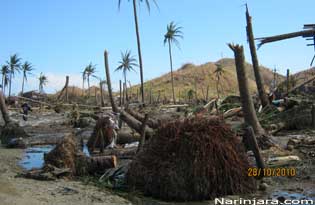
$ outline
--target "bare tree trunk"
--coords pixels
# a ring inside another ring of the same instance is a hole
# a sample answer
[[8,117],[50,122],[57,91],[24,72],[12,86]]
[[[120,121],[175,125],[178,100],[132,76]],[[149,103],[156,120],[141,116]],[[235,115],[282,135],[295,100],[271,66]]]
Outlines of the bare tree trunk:
[[264,88],[264,84],[261,76],[260,71],[258,59],[256,51],[256,48],[254,40],[254,36],[253,32],[251,16],[250,16],[247,5],[246,6],[246,12],[247,28],[246,26],[247,35],[249,43],[250,50],[252,61],[255,77],[258,92],[262,106],[264,107],[269,104]]
[[146,138],[145,132],[146,124],[148,120],[148,114],[145,114],[145,116],[142,122],[141,129],[141,134],[140,132],[141,138],[140,143],[139,143],[137,151],[138,152],[142,149],[143,149],[145,142],[145,136]]
[[125,105],[125,101],[126,97],[125,98],[126,95],[125,86],[126,88],[125,83],[123,83],[123,94],[122,105]]
[[25,77],[23,75],[22,86],[21,96],[23,96],[24,90],[24,85]]
[[5,100],[2,92],[0,91],[1,92],[0,95],[0,107],[3,119],[4,119],[6,125],[10,123],[11,121],[11,119],[10,119],[7,107],[5,103]]
[[67,104],[69,100],[68,92],[68,88],[69,76],[66,76],[66,89],[65,87],[66,91],[65,90],[66,94],[65,92],[66,99]]
[[110,72],[108,60],[108,53],[105,49],[104,55],[105,67],[106,79],[108,88],[109,96],[112,107],[113,112],[118,113],[119,111],[115,103],[112,93],[111,81],[110,76]]
[[66,76],[66,80],[65,85],[61,91],[60,92],[57,98],[59,100],[62,96],[65,90],[66,92],[66,100],[68,103],[68,90],[69,76]]
[[174,88],[174,84],[173,71],[173,67],[172,56],[172,52],[170,40],[168,40],[169,50],[170,63],[171,71],[171,75],[172,91],[173,99],[173,103],[176,104],[175,93]]
[[134,14],[135,25],[137,41],[138,52],[139,62],[140,71],[141,85],[140,90],[141,88],[141,95],[142,103],[145,104],[144,97],[144,90],[143,73],[143,68],[142,57],[141,50],[140,35],[138,23],[137,13],[136,0],[133,0],[133,4]]
[[245,70],[245,60],[243,46],[237,45],[229,44],[229,47],[233,50],[235,58],[235,62],[236,68],[240,94],[242,107],[244,114],[245,122],[246,124],[251,126],[253,129],[256,135],[261,135],[265,133],[258,120],[256,114],[253,103],[252,98],[249,93],[247,76]]
[[103,84],[104,83],[100,82],[100,88],[101,102],[101,106],[104,107],[105,105],[103,95]]
[[119,106],[122,106],[122,84],[121,80],[119,81],[120,85],[119,83],[120,87],[120,97]]
[[287,69],[286,80],[286,85],[287,93],[289,93],[290,87],[290,71],[291,70]]

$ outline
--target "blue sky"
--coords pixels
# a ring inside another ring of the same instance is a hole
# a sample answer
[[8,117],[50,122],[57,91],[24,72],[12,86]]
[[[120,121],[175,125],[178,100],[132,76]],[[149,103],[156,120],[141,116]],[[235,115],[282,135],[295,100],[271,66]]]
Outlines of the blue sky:
[[[70,84],[81,86],[80,72],[91,62],[97,65],[97,75],[104,78],[104,67],[103,52],[106,48],[109,52],[110,65],[112,72],[112,79],[115,89],[122,74],[114,71],[120,59],[120,52],[130,49],[136,57],[137,52],[132,3],[124,0],[119,11],[117,5],[118,0],[0,0],[0,21],[2,29],[0,33],[0,64],[4,64],[11,54],[17,53],[25,60],[32,62],[35,68],[34,76],[29,79],[26,89],[38,89],[36,77],[42,72],[48,75],[49,84],[46,89],[47,92],[52,92],[62,87],[65,80],[65,75],[70,75]],[[163,37],[168,23],[174,21],[183,27],[184,37],[181,41],[181,49],[174,48],[174,67],[177,68],[186,63],[202,64],[211,61],[216,61],[222,57],[233,57],[233,53],[225,44],[232,42],[245,45],[246,59],[250,62],[249,48],[246,41],[244,0],[157,0],[159,9],[153,6],[150,15],[143,3],[139,9],[139,16],[143,55],[144,69],[144,79],[148,80],[170,71],[169,66],[168,50],[163,44]],[[315,0],[294,1],[282,0],[247,0],[253,20],[254,32],[256,37],[266,36],[301,30],[304,23],[315,23],[314,16]],[[294,72],[308,68],[315,51],[310,47],[306,47],[306,41],[302,38],[298,38],[263,46],[258,52],[259,59],[261,64],[272,68],[276,66],[283,75],[288,67]],[[21,90],[21,76],[17,75],[12,89],[15,93]],[[140,83],[139,72],[127,74],[132,84]]]

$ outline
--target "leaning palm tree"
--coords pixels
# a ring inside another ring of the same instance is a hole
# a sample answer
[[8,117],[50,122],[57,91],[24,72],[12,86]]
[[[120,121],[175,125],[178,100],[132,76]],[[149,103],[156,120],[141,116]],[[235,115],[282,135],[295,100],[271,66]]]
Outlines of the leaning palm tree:
[[[144,105],[144,90],[143,73],[143,67],[141,50],[140,35],[138,22],[137,11],[137,0],[132,0],[133,2],[133,7],[135,26],[137,40],[138,54],[140,71],[141,85],[141,92],[142,102]],[[138,0],[141,2],[145,2],[147,7],[150,13],[151,8],[150,5],[150,0]],[[120,8],[121,2],[121,0],[118,0],[118,5]],[[157,0],[152,0],[157,7],[158,7],[156,1]],[[127,0],[129,1],[131,0]]]
[[88,94],[90,98],[90,77],[93,76],[94,78],[94,74],[96,71],[96,66],[91,63],[89,65],[85,67],[84,71],[85,75],[88,85]]
[[42,73],[40,73],[40,75],[38,79],[39,79],[39,92],[42,93],[44,92],[44,89],[43,89],[46,84],[47,84],[48,80],[47,76],[46,76]]
[[[224,72],[223,66],[221,64],[217,63],[216,66],[216,71],[215,69],[214,73],[216,76],[217,80],[216,84],[217,94],[218,100],[220,97],[220,93],[219,89],[221,78]],[[222,87],[221,88],[222,90]]]
[[136,67],[139,65],[136,63],[136,59],[132,56],[131,55],[131,51],[126,51],[125,53],[121,52],[121,60],[117,63],[119,63],[119,66],[114,70],[117,71],[122,70],[123,75],[124,79],[125,87],[126,98],[128,101],[127,86],[127,72],[130,72],[131,70],[135,71],[134,67]]
[[24,89],[24,84],[27,80],[27,75],[31,74],[31,70],[32,71],[34,70],[32,64],[26,61],[21,67],[21,70],[23,73],[22,88],[21,95],[23,95]]
[[21,58],[19,58],[17,54],[13,54],[15,55],[10,56],[10,60],[8,61],[7,62],[7,63],[9,67],[10,74],[9,75],[9,98],[11,95],[11,87],[13,76],[14,78],[15,71],[18,71],[19,73],[20,65]]
[[3,95],[5,95],[5,89],[7,86],[9,82],[9,76],[10,72],[9,67],[8,65],[3,65],[1,68],[2,81],[2,85],[1,83],[2,87]]
[[171,72],[172,92],[173,96],[173,101],[174,105],[176,103],[174,87],[173,70],[172,53],[172,49],[171,44],[174,43],[178,48],[179,46],[178,38],[183,38],[183,32],[181,31],[182,27],[178,26],[173,22],[172,22],[168,25],[167,26],[167,31],[165,35],[164,36],[164,45],[168,43],[169,49],[170,62]]

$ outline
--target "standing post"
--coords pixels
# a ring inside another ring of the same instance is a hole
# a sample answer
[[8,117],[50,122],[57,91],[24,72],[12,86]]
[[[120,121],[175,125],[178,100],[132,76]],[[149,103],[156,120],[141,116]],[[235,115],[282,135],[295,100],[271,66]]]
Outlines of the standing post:
[[290,71],[291,70],[287,69],[286,80],[286,87],[287,91],[286,89],[287,93],[289,93],[290,87]]
[[247,3],[246,6],[246,17],[247,25],[246,29],[247,33],[247,38],[248,38],[250,50],[255,78],[258,91],[258,92],[262,106],[264,107],[269,104],[269,102],[267,96],[265,92],[262,78],[260,74],[260,71],[258,59],[256,51],[256,46],[255,46],[253,30],[252,25],[251,17],[248,10]]
[[122,83],[120,79],[119,83],[120,87],[120,97],[119,106],[122,106]]
[[[66,102],[68,103],[69,98],[68,93],[68,83],[66,83],[66,95],[65,93],[66,97]],[[69,76],[66,76],[66,82],[69,82]]]

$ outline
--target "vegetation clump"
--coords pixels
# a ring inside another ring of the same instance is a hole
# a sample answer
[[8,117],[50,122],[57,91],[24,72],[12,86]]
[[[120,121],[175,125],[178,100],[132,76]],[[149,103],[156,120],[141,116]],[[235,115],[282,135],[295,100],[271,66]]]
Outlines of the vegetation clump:
[[218,118],[195,117],[175,121],[161,125],[156,134],[137,155],[133,162],[130,165],[127,175],[127,184],[131,190],[140,190],[146,195],[151,196],[165,200],[185,201],[196,200],[205,200],[227,195],[250,193],[254,191],[256,186],[254,179],[247,176],[247,168],[250,166],[242,146],[232,130]]

